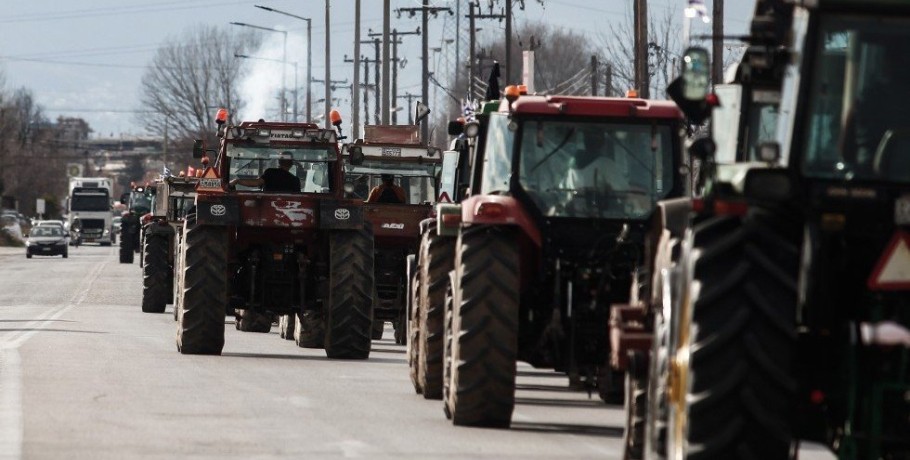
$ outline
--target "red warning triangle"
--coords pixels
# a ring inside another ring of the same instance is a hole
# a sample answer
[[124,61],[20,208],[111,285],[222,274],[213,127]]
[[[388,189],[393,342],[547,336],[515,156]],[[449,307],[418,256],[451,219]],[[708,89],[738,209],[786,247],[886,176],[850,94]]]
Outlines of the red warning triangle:
[[440,195],[437,201],[439,203],[451,203],[451,199],[446,191],[443,191]]
[[215,168],[211,167],[207,167],[203,176],[203,178],[220,178]]
[[898,230],[888,244],[867,282],[869,289],[874,290],[910,290],[910,233]]

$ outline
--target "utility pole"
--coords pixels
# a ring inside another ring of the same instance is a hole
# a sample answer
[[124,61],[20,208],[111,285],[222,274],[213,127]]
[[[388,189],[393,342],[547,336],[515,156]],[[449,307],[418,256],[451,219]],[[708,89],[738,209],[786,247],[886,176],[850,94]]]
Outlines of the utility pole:
[[399,99],[406,99],[408,102],[408,124],[411,125],[413,124],[413,119],[414,111],[412,110],[413,100],[419,100],[420,96],[409,93],[398,96]]
[[[407,35],[420,35],[420,28],[418,27],[414,32],[400,32],[395,29],[394,28],[390,34],[392,37],[391,43],[392,47],[392,57],[390,61],[391,71],[391,82],[390,99],[392,104],[397,104],[397,98],[398,65],[399,61],[398,54],[398,45],[403,43],[402,42],[399,37]],[[397,112],[391,112],[391,106],[389,110],[391,113],[391,124],[397,124]],[[367,34],[371,37],[381,36],[382,34],[371,32]]]
[[361,25],[361,0],[355,0],[355,27],[354,46],[353,67],[352,100],[352,135],[355,140],[360,138],[360,123],[359,114],[360,106],[358,97],[360,90],[360,49],[361,33],[360,29]]
[[[422,34],[422,68],[421,72],[422,90],[421,96],[424,103],[428,103],[429,83],[429,44],[428,29],[429,13],[435,16],[440,12],[447,12],[453,15],[453,11],[447,7],[431,7],[428,0],[422,0],[422,7],[400,8],[396,11],[400,17],[401,13],[406,12],[412,17],[418,12],[422,12],[422,24],[421,28]],[[421,139],[424,140],[428,139],[429,127],[429,119],[424,119],[421,125]]]
[[[378,74],[380,70],[378,66],[379,62],[376,60],[372,60],[362,56],[357,60],[363,64],[364,72],[364,76],[363,81],[367,83],[370,79],[370,64],[377,66],[376,70],[377,76],[374,84],[364,83],[359,85],[363,92],[364,119],[364,124],[370,124],[369,91],[372,89],[378,91]],[[348,58],[345,54],[344,62],[354,63],[354,59]],[[352,89],[352,98],[357,99],[358,92]],[[378,114],[375,115],[376,123],[379,124]],[[375,43],[372,41],[365,41],[361,43]],[[379,98],[377,95],[376,101],[378,104]]]
[[389,95],[390,85],[390,63],[391,65],[389,40],[390,34],[390,0],[384,0],[383,5],[383,20],[382,43],[382,90],[381,88],[382,102],[380,112],[382,125],[389,125],[390,109],[390,99]]
[[[382,111],[382,100],[388,99],[383,94],[381,99],[381,92],[385,91],[384,81],[380,81],[385,79],[385,74],[380,75],[380,65],[383,70],[387,68],[387,63],[381,59],[380,48],[381,43],[378,38],[374,40],[375,55],[374,62],[376,66],[374,85],[376,87],[375,98],[376,108],[377,112],[374,117],[374,121],[376,125],[383,124],[382,119],[384,118],[380,112]],[[379,90],[383,87],[382,91]]]
[[[330,35],[330,0],[325,0],[325,82],[331,82],[331,68]],[[325,84],[324,122],[326,129],[332,129],[332,126],[330,117],[332,93],[331,88],[331,84]]]
[[724,31],[723,20],[724,0],[713,0],[713,47],[712,56],[713,60],[712,65],[712,81],[715,86],[723,82],[723,37]]
[[511,47],[512,39],[512,0],[505,0],[505,77],[504,81],[506,85],[512,84],[513,80],[512,79],[512,51]]
[[647,0],[635,0],[634,6],[635,50],[635,83],[640,97],[645,99],[649,98],[649,88],[650,84],[648,64],[648,25]]
[[[492,10],[492,4],[490,4],[490,11],[486,14],[482,13],[480,4],[479,1],[472,1],[469,5],[469,13],[467,16],[469,20],[469,64],[468,93],[471,98],[474,94],[475,80],[479,75],[479,66],[476,49],[476,19],[495,19],[501,21],[506,18],[504,14],[494,14]],[[509,80],[503,80],[508,84]],[[475,14],[475,7],[477,12]]]

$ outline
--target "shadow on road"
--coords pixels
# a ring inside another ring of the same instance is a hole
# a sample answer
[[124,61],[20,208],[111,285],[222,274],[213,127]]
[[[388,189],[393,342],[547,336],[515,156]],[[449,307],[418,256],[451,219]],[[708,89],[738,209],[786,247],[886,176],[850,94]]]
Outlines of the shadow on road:
[[371,349],[371,352],[389,353],[398,354],[406,354],[406,350],[402,349],[388,348],[377,348],[374,343],[374,345]]
[[518,383],[516,386],[516,390],[550,392],[578,393],[582,393],[583,390],[574,389],[566,385],[551,385],[529,384]]
[[520,404],[542,406],[564,407],[587,408],[602,408],[606,409],[607,405],[599,399],[583,400],[548,399],[536,398],[525,398],[515,397],[515,404]]
[[591,425],[560,424],[556,423],[540,423],[522,422],[512,421],[510,430],[543,433],[568,434],[595,436],[605,436],[619,438],[623,436],[623,427]]
[[0,333],[5,332],[20,332],[18,331],[30,332],[34,331],[39,332],[57,332],[74,333],[97,334],[108,334],[108,332],[102,331],[94,331],[72,330],[61,329],[41,328],[4,328],[0,329]]
[[403,359],[383,358],[371,357],[365,360],[330,359],[325,356],[301,355],[277,354],[263,354],[235,352],[225,352],[221,355],[225,357],[268,359],[302,360],[313,361],[329,361],[343,363],[389,363],[400,364],[407,362]]
[[19,319],[17,320],[0,320],[0,323],[9,322],[65,322],[69,323],[78,322],[73,320],[51,319]]
[[522,377],[542,377],[557,378],[561,378],[565,379],[566,375],[563,373],[559,373],[552,371],[535,371],[517,370],[517,376]]

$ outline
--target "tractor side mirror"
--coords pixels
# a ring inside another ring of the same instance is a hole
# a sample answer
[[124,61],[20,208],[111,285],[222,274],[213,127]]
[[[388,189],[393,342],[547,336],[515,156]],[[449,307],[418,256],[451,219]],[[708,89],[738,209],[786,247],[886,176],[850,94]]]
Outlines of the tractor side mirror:
[[710,62],[708,52],[705,48],[697,47],[690,47],[685,52],[683,56],[681,73],[682,83],[682,95],[686,100],[693,101],[699,101],[704,100],[708,93],[709,87],[709,80]]
[[205,154],[205,144],[204,140],[196,139],[193,145],[193,158],[202,158]]

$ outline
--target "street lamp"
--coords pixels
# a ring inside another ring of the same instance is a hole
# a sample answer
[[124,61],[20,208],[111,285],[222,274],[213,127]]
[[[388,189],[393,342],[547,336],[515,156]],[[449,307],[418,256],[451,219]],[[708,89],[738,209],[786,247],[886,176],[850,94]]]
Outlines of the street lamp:
[[[292,61],[291,63],[294,67],[294,85],[292,93],[294,98],[293,109],[293,118],[294,122],[298,122],[298,82],[298,61]],[[280,63],[284,65],[288,64],[281,60],[234,53],[234,57],[245,59],[266,61]],[[284,95],[282,95],[282,101],[284,101]]]
[[287,31],[266,27],[237,22],[230,22],[231,25],[246,27],[283,34],[283,57],[282,61],[284,65],[282,69],[282,121],[286,121],[287,116],[286,91],[286,83],[287,45]]
[[306,121],[310,123],[312,114],[311,111],[312,102],[311,83],[312,77],[311,73],[312,63],[311,18],[307,18],[268,7],[260,5],[253,5],[256,7],[268,11],[305,21],[307,22],[307,73],[306,77],[307,85],[307,100]]

